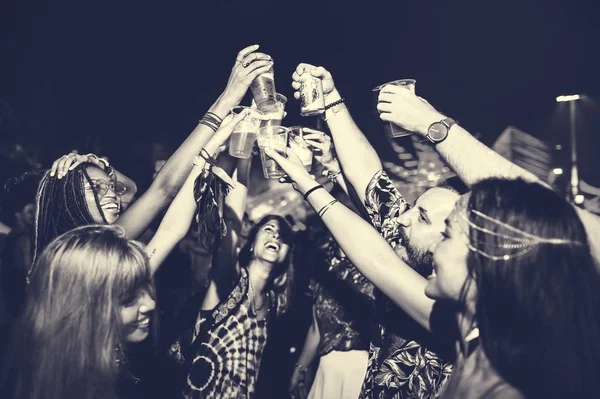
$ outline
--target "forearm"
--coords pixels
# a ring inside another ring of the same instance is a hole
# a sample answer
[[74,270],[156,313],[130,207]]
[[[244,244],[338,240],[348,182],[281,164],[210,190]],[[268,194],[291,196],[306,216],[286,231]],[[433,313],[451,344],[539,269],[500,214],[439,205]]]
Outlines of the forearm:
[[[350,114],[347,107],[334,114],[331,110],[326,111],[325,115],[326,121],[331,132],[338,157],[348,181],[354,186],[362,202],[366,187],[373,175],[383,167],[378,155],[363,133],[355,123]],[[327,102],[331,103],[341,98],[340,94],[335,90],[327,97]]]
[[[338,203],[330,207],[328,211],[323,215],[322,220],[352,263],[367,279],[425,328],[429,328],[429,318],[434,301],[425,296],[424,291],[427,281],[399,258],[383,237],[367,222],[344,206]],[[318,211],[335,199],[323,189],[314,191],[309,197],[309,202],[314,209]],[[297,181],[303,192],[311,186],[310,177],[305,177],[303,182]]]
[[[210,127],[199,123],[188,137],[169,159],[161,169],[154,180],[152,185],[157,187],[164,196],[163,201],[167,204],[174,198],[185,181],[191,169],[191,163],[193,159],[198,153],[200,149],[204,147],[214,133]],[[222,119],[229,113],[230,109],[236,105],[232,103],[221,95],[208,111],[214,113]]]
[[[536,176],[506,159],[476,139],[467,131],[459,125],[454,125],[450,130],[447,138],[441,143],[436,145],[436,149],[447,163],[454,170],[464,183],[470,186],[483,179],[494,177],[513,179],[518,178],[522,178],[529,181],[542,183]],[[440,114],[440,120],[444,118]]]
[[298,359],[297,364],[307,369],[312,363],[317,355],[317,351],[320,340],[320,335],[318,330],[318,326],[313,322],[307,333],[303,349]]

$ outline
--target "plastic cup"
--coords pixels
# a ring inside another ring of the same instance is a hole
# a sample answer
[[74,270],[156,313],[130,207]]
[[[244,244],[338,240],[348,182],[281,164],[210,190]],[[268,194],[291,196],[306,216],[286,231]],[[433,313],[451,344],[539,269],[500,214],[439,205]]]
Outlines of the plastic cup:
[[267,120],[263,120],[260,127],[271,126],[281,126],[282,121],[285,113],[285,108],[287,101],[287,97],[277,92],[275,99],[275,103],[271,106],[267,108],[264,108],[261,110],[266,118],[268,118]]
[[254,79],[250,86],[256,105],[259,110],[267,110],[275,105],[277,101],[276,96],[276,92],[274,78],[274,70],[273,66],[270,70],[260,75]]
[[259,129],[258,138],[258,143],[260,154],[263,174],[266,179],[276,179],[285,175],[285,173],[276,162],[266,155],[264,151],[265,148],[270,148],[278,152],[285,157],[286,155],[287,142],[289,129],[282,126],[267,126]]
[[299,83],[301,85],[299,90],[300,94],[301,107],[300,111],[302,116],[309,116],[322,114],[325,110],[323,88],[321,79],[312,76],[309,71],[305,70],[300,77]]
[[298,156],[306,170],[310,172],[312,168],[313,155],[313,151],[311,146],[304,140],[303,135],[303,127],[299,126],[289,127],[288,142],[289,148]]
[[246,115],[234,128],[229,140],[229,154],[234,157],[247,159],[251,157],[252,153],[252,149],[255,142],[262,118],[262,114],[259,110],[248,107],[239,106],[232,109],[232,114],[238,114],[242,112],[246,112]]
[[[375,93],[375,110],[377,110],[378,99],[380,90],[387,85],[405,86],[414,93],[415,89],[416,80],[412,79],[402,79],[400,80],[392,81],[378,86],[373,89]],[[389,138],[395,138],[404,137],[413,134],[413,132],[408,131],[390,122],[386,122],[384,125],[384,129]],[[377,112],[378,117],[380,112]]]

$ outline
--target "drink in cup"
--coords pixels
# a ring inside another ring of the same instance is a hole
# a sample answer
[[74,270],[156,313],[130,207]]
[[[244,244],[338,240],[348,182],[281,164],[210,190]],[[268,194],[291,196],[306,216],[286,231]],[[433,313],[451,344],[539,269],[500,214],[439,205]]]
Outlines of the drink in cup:
[[[377,106],[379,94],[380,92],[385,86],[390,85],[404,86],[410,90],[414,93],[415,89],[416,80],[412,79],[403,79],[389,82],[376,87],[372,90],[375,92],[375,109],[377,110],[376,106]],[[390,122],[385,122],[384,128],[387,135],[391,138],[397,138],[407,136],[413,134],[413,133],[402,128]],[[379,117],[379,112],[377,114]]]
[[275,103],[271,106],[267,108],[264,108],[261,110],[267,119],[262,121],[261,127],[268,126],[280,126],[285,112],[285,106],[287,101],[287,97],[277,92]]
[[313,153],[311,146],[304,140],[303,135],[303,128],[300,126],[295,126],[289,128],[288,140],[289,148],[298,156],[306,170],[310,172],[312,167]]
[[229,154],[234,157],[239,158],[250,158],[252,154],[252,150],[262,118],[262,114],[259,110],[248,107],[239,106],[232,109],[232,114],[246,113],[245,117],[236,125],[230,137],[229,146]]
[[312,76],[308,70],[305,70],[300,77],[299,83],[301,85],[299,90],[300,94],[301,116],[309,116],[321,114],[324,112],[324,106],[325,108],[322,83],[321,79]]
[[254,79],[250,86],[256,105],[260,110],[267,110],[276,104],[276,94],[274,78],[274,70],[272,66],[268,71],[260,75]]
[[282,126],[267,126],[259,129],[258,139],[257,137],[259,147],[262,166],[264,177],[267,179],[276,179],[285,175],[285,173],[274,160],[267,156],[264,151],[265,148],[270,148],[278,152],[285,157],[286,153],[288,133],[289,129]]

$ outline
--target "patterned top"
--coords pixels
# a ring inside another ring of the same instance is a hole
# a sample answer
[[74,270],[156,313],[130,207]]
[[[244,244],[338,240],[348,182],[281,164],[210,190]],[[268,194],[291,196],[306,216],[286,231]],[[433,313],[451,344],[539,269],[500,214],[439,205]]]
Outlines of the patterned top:
[[[393,399],[418,398],[423,399],[435,398],[452,371],[452,364],[441,360],[438,355],[428,348],[437,348],[439,343],[433,340],[432,335],[413,320],[382,293],[375,290],[375,321],[372,333],[368,367],[360,398]],[[367,188],[365,206],[372,223],[392,247],[398,246],[400,239],[398,235],[399,226],[398,217],[410,207],[394,186],[385,172],[379,171],[373,178]]]
[[267,339],[267,320],[259,320],[253,310],[249,290],[248,270],[241,268],[240,279],[228,297],[210,311],[201,310],[195,328],[187,331],[170,349],[170,355],[178,361],[187,371],[186,385],[182,396],[187,399],[211,398],[246,399],[255,397],[255,386],[263,350]]
[[362,276],[357,276],[353,282],[359,292],[354,291],[352,287],[339,279],[331,270],[345,270],[353,267],[347,258],[339,254],[337,244],[331,237],[328,242],[324,266],[329,266],[329,270],[321,271],[325,268],[317,268],[315,277],[311,280],[310,288],[314,303],[315,313],[321,339],[318,348],[318,356],[324,356],[333,351],[368,350],[370,318],[364,316],[373,314],[372,299],[373,286]]

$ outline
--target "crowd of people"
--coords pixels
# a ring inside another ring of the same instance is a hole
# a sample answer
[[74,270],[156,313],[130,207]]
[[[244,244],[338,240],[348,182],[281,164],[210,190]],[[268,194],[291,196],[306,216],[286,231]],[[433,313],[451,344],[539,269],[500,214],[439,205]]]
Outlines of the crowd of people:
[[[56,160],[48,170],[30,172],[6,186],[13,201],[13,228],[4,245],[1,267],[2,290],[12,330],[5,344],[0,393],[6,398],[243,398],[268,397],[268,375],[263,372],[267,344],[282,340],[271,326],[293,309],[299,271],[309,271],[310,316],[303,346],[290,373],[288,397],[317,399],[484,398],[588,398],[600,393],[600,218],[569,203],[536,177],[493,152],[462,127],[406,87],[390,84],[380,90],[377,107],[380,118],[429,142],[455,174],[409,203],[385,172],[379,156],[355,122],[330,72],[323,67],[300,63],[290,78],[298,100],[303,73],[318,79],[323,87],[325,132],[306,128],[305,138],[335,189],[328,189],[311,175],[290,146],[285,155],[268,147],[263,150],[287,174],[278,180],[299,192],[314,211],[311,223],[320,233],[301,244],[286,215],[271,214],[251,222],[246,213],[252,159],[234,159],[224,150],[235,127],[247,114],[229,112],[241,103],[254,79],[274,68],[272,58],[251,45],[238,53],[226,87],[196,127],[159,170],[149,188],[140,194],[135,183],[104,159],[93,154],[70,153]],[[204,286],[173,314],[164,314],[155,285],[156,273],[175,248],[191,236],[209,269]]]

